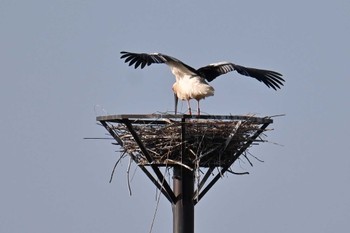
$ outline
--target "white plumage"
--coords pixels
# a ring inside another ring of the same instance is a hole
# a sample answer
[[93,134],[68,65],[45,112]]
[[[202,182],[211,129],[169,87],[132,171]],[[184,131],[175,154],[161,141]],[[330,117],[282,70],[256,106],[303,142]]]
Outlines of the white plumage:
[[147,54],[145,53],[139,53],[121,52],[122,56],[121,57],[130,66],[134,65],[136,70],[140,65],[141,69],[154,63],[164,63],[168,65],[176,79],[176,81],[172,87],[175,98],[175,115],[177,111],[177,105],[178,99],[185,100],[187,101],[188,105],[189,114],[192,114],[190,104],[190,100],[193,99],[197,100],[197,113],[200,115],[199,101],[206,97],[214,95],[214,88],[207,83],[210,82],[220,75],[225,74],[234,70],[243,75],[253,77],[268,86],[276,90],[282,86],[284,81],[281,74],[274,71],[251,68],[245,67],[228,62],[223,62],[215,63],[202,67],[197,70],[189,66],[177,59],[164,54],[156,53]]

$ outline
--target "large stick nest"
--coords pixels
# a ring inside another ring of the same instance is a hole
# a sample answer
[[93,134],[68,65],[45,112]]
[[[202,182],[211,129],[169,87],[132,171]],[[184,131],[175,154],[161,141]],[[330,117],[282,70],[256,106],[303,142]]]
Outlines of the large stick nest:
[[[133,128],[138,135],[153,161],[148,161],[128,129],[124,123],[113,124],[113,129],[122,141],[122,150],[131,156],[135,162],[141,165],[146,165],[151,163],[169,165],[173,164],[194,165],[203,167],[214,166],[224,166],[233,162],[237,157],[236,155],[256,131],[260,129],[260,125],[256,123],[247,121],[200,120],[198,119],[191,119],[183,123],[178,121],[170,121],[165,124],[154,123],[142,124],[133,124]],[[263,141],[260,136],[256,141]],[[185,156],[182,156],[183,152]]]

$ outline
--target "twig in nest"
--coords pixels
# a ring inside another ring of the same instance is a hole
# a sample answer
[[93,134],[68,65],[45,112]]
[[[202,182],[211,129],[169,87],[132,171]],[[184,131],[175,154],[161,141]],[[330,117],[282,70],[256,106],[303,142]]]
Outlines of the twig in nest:
[[219,173],[221,178],[223,178],[224,174],[223,172],[222,174],[222,169],[221,171],[220,167],[216,167],[217,171],[218,169],[218,173]]
[[233,127],[232,131],[226,140],[225,145],[223,151],[225,151],[227,147],[230,143],[231,141],[234,137],[240,126],[242,122],[243,121],[238,121],[234,128]]
[[109,183],[111,183],[114,175],[115,170],[118,164],[124,156],[126,152],[124,151],[116,162],[113,168],[110,178]]
[[195,162],[195,163],[199,165],[199,160],[198,156],[197,155],[201,154],[200,148],[202,148],[202,144],[205,138],[205,135],[207,131],[207,128],[203,133],[203,134],[197,148],[197,152],[195,156],[196,156],[195,160],[198,160],[198,162],[193,161]]
[[[151,233],[153,229],[153,227],[155,220],[159,205],[161,193],[160,191],[157,198],[157,201],[155,210],[151,225],[149,233]],[[163,176],[163,180],[161,181],[161,185],[163,188],[163,183],[164,183],[167,171],[167,167],[166,166]]]
[[131,182],[132,182],[134,178],[137,171],[137,168],[139,167],[136,166],[133,173],[131,177]]
[[214,147],[202,154],[202,152],[201,152],[199,157],[194,160],[195,163],[197,159],[199,162],[202,158],[211,153],[219,148],[220,148],[221,145],[216,145],[218,146]]
[[132,195],[130,184],[130,176],[129,178],[130,169],[132,161],[133,161],[131,157],[129,158],[129,162],[127,170],[127,180],[128,188],[130,196]]
[[191,148],[187,149],[195,156],[197,155]]
[[253,168],[253,165],[251,161],[250,161],[246,155],[246,153],[243,154],[243,155],[245,158],[249,163]]
[[249,153],[249,155],[256,159],[256,160],[260,162],[264,162],[264,161],[253,155],[253,154],[247,151],[247,153]]
[[178,161],[172,160],[170,159],[166,159],[165,161],[166,163],[169,162],[182,166],[186,168],[191,171],[192,171],[194,170],[190,167]]
[[227,170],[227,172],[237,175],[247,175],[250,173],[248,172],[241,172],[237,173],[239,172],[234,172],[231,170]]

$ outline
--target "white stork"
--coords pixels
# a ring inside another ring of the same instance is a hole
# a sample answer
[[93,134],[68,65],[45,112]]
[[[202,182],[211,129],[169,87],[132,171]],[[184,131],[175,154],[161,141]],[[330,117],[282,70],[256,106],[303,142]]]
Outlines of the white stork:
[[219,76],[235,70],[242,75],[252,77],[263,83],[268,87],[276,90],[282,86],[284,81],[285,81],[280,73],[274,71],[259,69],[245,67],[228,62],[222,62],[210,64],[196,70],[179,60],[173,57],[159,53],[134,53],[122,51],[121,59],[125,59],[125,63],[129,63],[129,67],[133,65],[135,69],[139,67],[142,69],[147,65],[148,66],[154,63],[164,63],[169,66],[177,81],[173,85],[172,89],[174,93],[175,101],[175,115],[177,112],[177,107],[178,99],[185,100],[187,101],[189,114],[191,115],[190,99],[195,99],[197,102],[197,113],[200,115],[199,101],[206,97],[214,95],[214,88],[207,83],[210,82]]

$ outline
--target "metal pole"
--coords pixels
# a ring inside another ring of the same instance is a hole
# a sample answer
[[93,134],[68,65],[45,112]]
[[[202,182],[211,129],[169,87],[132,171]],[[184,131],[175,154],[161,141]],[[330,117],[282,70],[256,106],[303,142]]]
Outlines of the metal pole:
[[193,199],[194,187],[194,172],[190,170],[180,166],[174,166],[173,171],[174,169],[173,178],[173,191],[176,198],[176,202],[172,205],[173,215],[173,233],[194,233],[194,203]]

